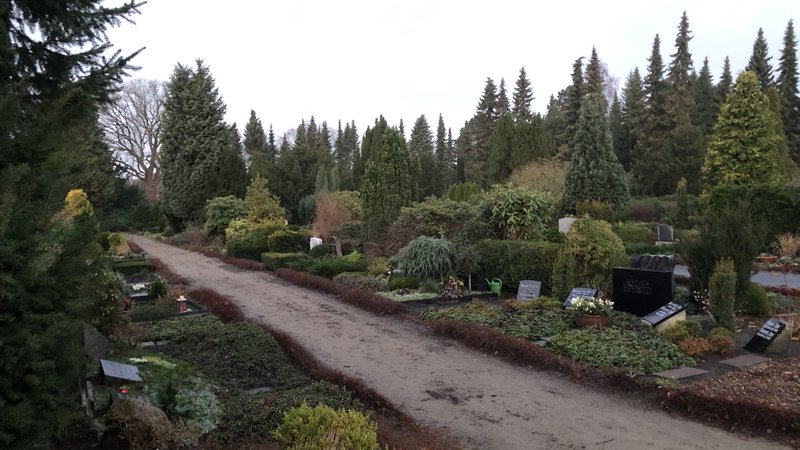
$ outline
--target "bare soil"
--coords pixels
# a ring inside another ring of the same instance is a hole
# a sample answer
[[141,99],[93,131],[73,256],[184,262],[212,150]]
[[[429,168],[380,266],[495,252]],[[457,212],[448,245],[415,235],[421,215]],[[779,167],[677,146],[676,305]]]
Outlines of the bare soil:
[[160,259],[179,275],[186,277],[193,286],[212,288],[236,301],[250,320],[266,323],[291,335],[324,363],[364,382],[395,403],[419,422],[445,430],[460,439],[466,447],[485,449],[755,449],[784,448],[775,443],[747,438],[645,408],[638,401],[593,391],[550,374],[512,365],[494,357],[481,354],[451,341],[433,336],[425,327],[396,317],[379,317],[343,303],[330,296],[289,284],[268,273],[245,271],[217,260],[138,236],[128,236],[149,254]]

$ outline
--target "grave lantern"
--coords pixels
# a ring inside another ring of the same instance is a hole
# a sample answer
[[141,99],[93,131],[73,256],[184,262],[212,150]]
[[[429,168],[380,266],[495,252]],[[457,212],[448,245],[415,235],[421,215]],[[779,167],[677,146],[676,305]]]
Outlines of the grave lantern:
[[177,298],[179,313],[183,313],[187,311],[187,299],[182,295]]

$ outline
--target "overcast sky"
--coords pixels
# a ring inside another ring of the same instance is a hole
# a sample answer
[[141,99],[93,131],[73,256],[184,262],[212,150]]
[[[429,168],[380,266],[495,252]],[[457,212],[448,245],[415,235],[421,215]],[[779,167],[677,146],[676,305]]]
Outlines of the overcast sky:
[[332,0],[272,1],[149,0],[133,24],[124,24],[108,34],[113,44],[125,53],[147,47],[133,62],[142,69],[132,75],[137,78],[168,80],[176,64],[192,64],[201,57],[210,68],[227,108],[227,121],[237,123],[241,132],[253,108],[266,127],[273,123],[277,136],[313,115],[319,124],[325,119],[334,131],[338,120],[355,121],[360,134],[382,113],[392,125],[404,120],[407,136],[416,118],[424,113],[434,131],[440,112],[455,135],[474,112],[487,76],[498,82],[504,77],[510,96],[520,68],[525,67],[534,89],[534,110],[545,114],[548,98],[570,83],[571,65],[576,58],[589,55],[593,46],[621,85],[628,73],[637,65],[644,75],[654,36],[660,33],[665,64],[669,62],[682,11],[687,11],[693,36],[690,47],[697,70],[707,55],[716,81],[720,74],[724,57],[729,55],[734,73],[746,67],[759,26],[763,27],[774,67],[780,56],[784,31],[789,19],[794,19],[796,32],[800,31],[800,0],[589,1],[439,1],[435,0],[373,1]]

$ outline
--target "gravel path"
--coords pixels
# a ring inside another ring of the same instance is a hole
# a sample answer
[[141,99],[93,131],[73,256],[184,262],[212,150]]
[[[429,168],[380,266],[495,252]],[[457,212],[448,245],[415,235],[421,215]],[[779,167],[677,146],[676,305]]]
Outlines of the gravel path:
[[516,366],[481,354],[452,341],[434,336],[422,326],[398,318],[380,317],[342,303],[327,295],[292,285],[269,274],[241,270],[217,260],[138,236],[128,236],[152,256],[158,258],[196,287],[208,287],[228,296],[238,303],[248,318],[268,324],[289,333],[324,363],[349,375],[363,380],[420,422],[445,429],[471,448],[504,450],[523,449],[753,449],[781,448],[776,444],[758,440],[744,440],[735,435],[696,423],[674,418],[660,411],[645,409],[635,401],[590,390],[550,374]]

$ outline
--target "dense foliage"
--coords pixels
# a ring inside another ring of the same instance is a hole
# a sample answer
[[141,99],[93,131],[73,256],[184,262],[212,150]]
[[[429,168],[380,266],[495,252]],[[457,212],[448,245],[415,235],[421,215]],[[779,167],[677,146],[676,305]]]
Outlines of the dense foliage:
[[415,239],[402,249],[396,258],[396,267],[408,275],[421,279],[440,279],[450,273],[453,269],[453,261],[456,255],[456,247],[450,240],[425,236],[421,236]]
[[204,235],[209,236],[223,234],[232,221],[246,217],[248,212],[247,207],[244,201],[234,196],[230,196],[218,197],[208,200],[205,207],[205,221],[203,227]]
[[608,291],[611,287],[611,268],[617,265],[626,265],[627,259],[622,241],[612,230],[611,226],[607,222],[588,219],[580,219],[573,224],[566,236],[566,253],[576,259],[578,280],[582,284]]
[[553,271],[553,264],[559,251],[563,246],[554,243],[540,241],[484,240],[477,243],[475,247],[483,262],[483,269],[479,272],[488,278],[501,278],[504,288],[515,290],[521,280],[538,280],[542,282],[542,293],[547,294],[551,292],[551,278]]
[[533,191],[508,185],[494,185],[490,191],[486,194],[481,205],[482,210],[488,212],[488,222],[499,232],[501,237],[505,239],[522,240],[534,240],[542,238],[552,226],[554,207],[552,197],[546,193]]

